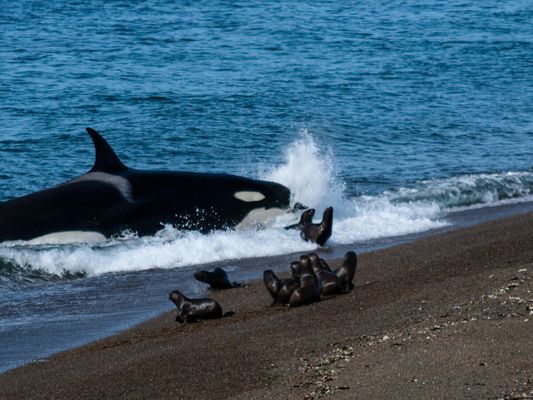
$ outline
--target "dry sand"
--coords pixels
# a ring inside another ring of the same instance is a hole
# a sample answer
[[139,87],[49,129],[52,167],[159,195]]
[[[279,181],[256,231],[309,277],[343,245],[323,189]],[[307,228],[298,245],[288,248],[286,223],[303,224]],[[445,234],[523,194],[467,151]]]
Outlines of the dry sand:
[[0,399],[295,399],[327,397],[333,399],[444,399],[501,399],[533,398],[533,212],[463,230],[445,233],[393,248],[361,255],[356,276],[356,289],[348,295],[333,297],[312,305],[294,309],[270,306],[271,300],[261,282],[254,282],[245,288],[213,293],[225,310],[236,311],[233,317],[185,325],[176,324],[174,310],[120,334],[0,375]]

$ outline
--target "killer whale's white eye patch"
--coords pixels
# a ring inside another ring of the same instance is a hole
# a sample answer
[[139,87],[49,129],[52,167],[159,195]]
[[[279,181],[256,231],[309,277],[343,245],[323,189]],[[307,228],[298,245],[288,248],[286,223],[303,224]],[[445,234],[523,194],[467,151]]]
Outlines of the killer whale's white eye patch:
[[254,191],[241,191],[234,193],[234,197],[240,200],[247,202],[257,202],[262,200],[266,197],[260,192]]

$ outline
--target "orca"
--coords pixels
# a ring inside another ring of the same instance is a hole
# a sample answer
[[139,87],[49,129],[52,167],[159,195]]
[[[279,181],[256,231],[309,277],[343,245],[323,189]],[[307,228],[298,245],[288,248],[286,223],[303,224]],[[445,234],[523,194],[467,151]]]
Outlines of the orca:
[[57,186],[0,203],[0,242],[16,240],[42,242],[99,241],[126,231],[136,232],[139,236],[152,235],[162,229],[164,224],[169,224],[181,230],[196,230],[203,233],[223,229],[242,228],[264,223],[267,219],[290,210],[290,189],[277,183],[220,173],[210,173],[138,170],[125,166],[104,138],[92,128],[85,128],[93,141],[96,153],[94,166],[85,174]]

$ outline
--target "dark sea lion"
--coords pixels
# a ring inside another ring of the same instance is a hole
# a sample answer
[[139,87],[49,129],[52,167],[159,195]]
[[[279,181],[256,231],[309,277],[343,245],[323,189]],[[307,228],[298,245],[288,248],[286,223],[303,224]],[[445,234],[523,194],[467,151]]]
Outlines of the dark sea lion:
[[300,287],[300,277],[295,277],[284,280],[278,294],[277,302],[281,304],[289,304],[292,295],[294,291]]
[[234,314],[230,312],[223,314],[221,306],[215,300],[207,298],[193,299],[188,298],[179,291],[175,290],[169,294],[169,298],[176,306],[178,310],[176,321],[181,323],[209,319],[216,319],[227,316]]
[[342,293],[341,287],[340,280],[336,273],[331,271],[324,268],[320,262],[319,256],[315,253],[309,254],[309,258],[312,268],[320,282],[321,295],[328,296]]
[[284,229],[288,230],[289,229],[297,229],[301,230],[303,226],[304,226],[309,223],[311,223],[315,213],[315,209],[311,208],[310,208],[306,210],[301,214],[300,221],[296,224],[295,224],[285,227]]
[[273,271],[268,269],[263,272],[263,281],[268,291],[274,300],[274,304],[276,303],[283,304],[287,304],[291,297],[292,292],[297,289],[300,285],[300,278],[279,279]]
[[299,261],[293,262],[291,264],[291,268],[292,276],[294,277],[298,277],[302,274],[307,272],[308,268],[312,268],[310,260],[308,256],[306,255],[301,255],[299,259]]
[[329,271],[333,271],[332,270],[328,264],[324,259],[320,258],[319,260],[322,267],[323,268]]
[[355,252],[350,251],[345,254],[343,264],[339,268],[335,270],[335,273],[338,277],[340,282],[340,286],[343,293],[347,293],[354,288],[353,281],[354,277],[357,267],[357,257]]
[[325,244],[330,237],[332,233],[333,215],[333,207],[328,207],[324,212],[322,221],[318,224],[308,223],[301,227],[300,236],[301,234],[302,239],[316,243],[321,246]]
[[298,261],[293,261],[295,262],[291,262],[290,266],[291,272],[293,278],[299,276],[300,266],[300,262]]
[[304,257],[304,261],[301,263],[299,273],[300,286],[293,292],[290,298],[289,305],[292,307],[296,307],[312,303],[320,300],[320,286],[319,281],[314,272],[310,264],[308,257]]
[[277,301],[278,294],[282,285],[281,281],[275,274],[272,270],[265,270],[263,273],[263,279],[265,286],[274,300],[275,301]]
[[267,289],[271,295],[274,300],[274,303],[287,304],[293,291],[299,287],[299,278],[279,279],[272,270],[267,270],[263,272],[263,280]]
[[199,281],[209,284],[211,288],[216,290],[223,289],[228,289],[242,287],[241,283],[234,282],[230,282],[228,278],[227,273],[221,268],[217,267],[211,272],[203,270],[198,272],[194,273],[194,277]]

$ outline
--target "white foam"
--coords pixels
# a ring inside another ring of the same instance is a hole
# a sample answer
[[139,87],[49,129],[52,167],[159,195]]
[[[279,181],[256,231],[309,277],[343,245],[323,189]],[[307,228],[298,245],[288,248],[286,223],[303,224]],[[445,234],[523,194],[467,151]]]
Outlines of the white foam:
[[303,242],[296,231],[274,230],[225,231],[204,235],[197,232],[181,232],[166,226],[164,234],[151,237],[141,238],[115,239],[101,245],[92,246],[87,244],[48,246],[16,246],[0,247],[0,256],[20,266],[30,266],[34,269],[44,270],[49,273],[61,275],[66,271],[70,273],[84,272],[90,275],[98,275],[108,272],[135,271],[153,268],[171,268],[230,259],[276,255],[296,251],[314,249],[315,245]]

